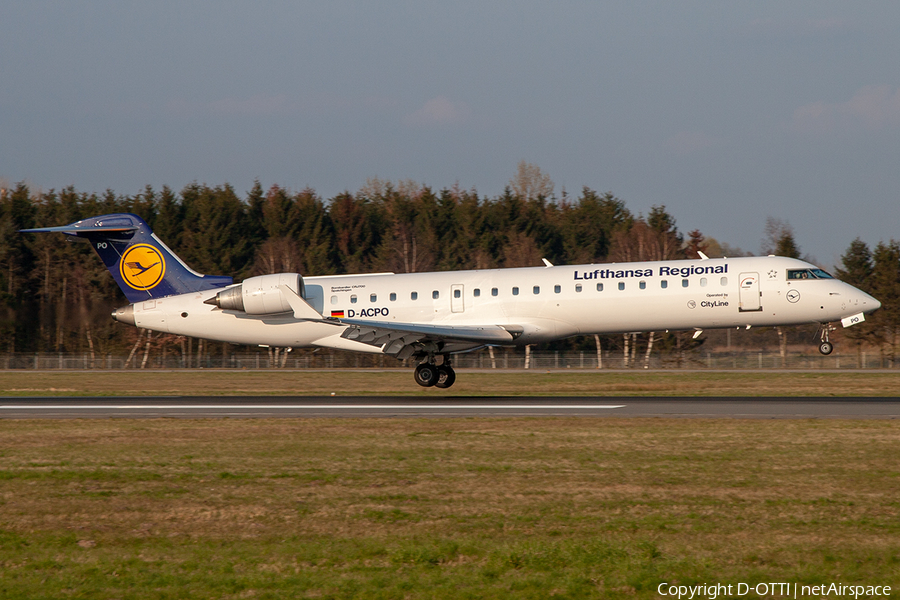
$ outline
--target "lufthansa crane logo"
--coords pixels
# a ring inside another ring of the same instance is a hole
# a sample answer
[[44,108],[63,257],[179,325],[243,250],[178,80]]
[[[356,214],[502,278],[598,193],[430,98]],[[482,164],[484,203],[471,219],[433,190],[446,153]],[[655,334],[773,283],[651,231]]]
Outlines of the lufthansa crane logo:
[[148,244],[138,244],[129,248],[120,260],[119,269],[122,280],[130,287],[137,290],[148,290],[158,285],[162,280],[165,274],[165,260],[160,251]]

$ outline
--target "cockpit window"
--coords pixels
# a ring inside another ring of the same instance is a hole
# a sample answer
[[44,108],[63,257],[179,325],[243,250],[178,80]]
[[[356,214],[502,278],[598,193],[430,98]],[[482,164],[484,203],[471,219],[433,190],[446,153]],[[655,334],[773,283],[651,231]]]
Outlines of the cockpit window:
[[819,279],[834,279],[831,275],[822,269],[814,268],[812,269],[796,269],[787,271],[787,276],[788,280]]

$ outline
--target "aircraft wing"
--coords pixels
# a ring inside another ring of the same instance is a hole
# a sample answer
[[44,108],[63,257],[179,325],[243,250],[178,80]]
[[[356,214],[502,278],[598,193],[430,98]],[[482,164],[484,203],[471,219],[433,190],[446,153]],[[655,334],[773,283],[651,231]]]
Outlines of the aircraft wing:
[[379,347],[383,346],[383,352],[401,359],[407,358],[420,349],[427,348],[428,344],[440,344],[442,349],[455,348],[459,350],[465,350],[485,345],[513,343],[523,331],[521,327],[513,326],[486,325],[482,326],[474,325],[459,326],[449,325],[431,325],[390,322],[377,322],[365,320],[340,319],[336,322],[348,326],[341,335],[342,338]]
[[382,352],[396,357],[401,360],[413,355],[417,350],[427,350],[430,344],[436,350],[450,352],[467,350],[485,345],[498,344],[510,344],[524,332],[521,326],[479,325],[435,325],[336,318],[323,319],[320,314],[293,290],[286,286],[279,284],[279,288],[293,310],[295,318],[306,321],[321,322],[345,327],[339,338],[383,348]]

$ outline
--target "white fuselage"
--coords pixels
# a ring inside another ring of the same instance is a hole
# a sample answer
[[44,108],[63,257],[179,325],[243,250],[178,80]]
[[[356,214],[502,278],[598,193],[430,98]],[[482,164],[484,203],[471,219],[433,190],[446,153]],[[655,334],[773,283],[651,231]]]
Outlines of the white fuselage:
[[[305,299],[321,316],[397,324],[514,326],[524,331],[515,344],[539,343],[581,334],[598,334],[753,326],[772,326],[835,321],[877,309],[881,304],[869,295],[836,279],[788,279],[788,273],[816,267],[802,261],[779,257],[692,260],[416,273],[304,277]],[[292,312],[256,316],[203,303],[222,289],[162,298],[134,304],[134,325],[158,331],[241,344],[300,347],[317,346],[378,353],[382,349],[339,337],[344,328],[338,324],[297,319]]]

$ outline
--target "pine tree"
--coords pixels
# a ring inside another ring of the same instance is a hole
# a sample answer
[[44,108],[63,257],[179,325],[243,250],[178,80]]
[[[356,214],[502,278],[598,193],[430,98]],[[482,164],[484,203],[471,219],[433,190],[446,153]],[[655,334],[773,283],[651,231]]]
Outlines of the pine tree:
[[888,243],[880,242],[876,247],[873,254],[873,267],[871,292],[882,304],[882,308],[871,316],[876,337],[880,341],[883,355],[887,360],[890,367],[894,367],[900,335],[900,242],[892,240]]
[[[868,247],[860,238],[856,238],[842,256],[841,261],[842,267],[835,270],[837,277],[843,281],[870,293],[872,293],[874,265],[872,254]],[[876,324],[871,318],[864,322],[843,330],[843,334],[846,339],[854,343],[857,353],[861,355],[863,343],[872,341],[875,336]]]
[[835,270],[837,277],[843,281],[865,291],[870,291],[871,279],[874,270],[873,257],[866,243],[856,237],[841,258],[842,267]]
[[698,228],[688,233],[689,238],[685,250],[685,256],[690,259],[696,259],[701,258],[700,253],[706,254],[709,245],[704,236]]
[[230,184],[213,188],[192,183],[182,191],[182,200],[185,213],[182,243],[183,258],[188,265],[202,273],[230,275],[239,278],[250,272],[252,261],[252,247],[247,236],[245,204],[236,196]]
[[571,207],[565,206],[563,210],[562,229],[567,262],[574,263],[602,262],[609,254],[612,239],[616,231],[631,228],[634,218],[623,202],[609,192],[602,195],[585,186],[577,202]]
[[182,236],[184,229],[184,207],[178,197],[168,186],[164,186],[157,198],[156,217],[153,226],[153,230],[160,239],[164,240],[167,245],[177,253],[181,251],[182,243]]
[[17,233],[21,229],[33,227],[36,211],[27,186],[20,182],[12,191],[6,190],[0,197],[0,263],[3,267],[0,271],[0,333],[9,352],[19,349],[28,349],[35,337],[30,334],[35,330],[38,314],[38,308],[30,299],[30,280],[35,263],[35,255],[33,249],[33,236],[27,236]]
[[343,273],[363,273],[368,272],[373,261],[376,249],[380,245],[384,222],[380,211],[366,198],[358,198],[349,192],[344,192],[331,200],[328,207],[328,212],[330,219],[334,225],[335,243],[338,262],[338,272]]
[[788,222],[770,216],[767,217],[765,229],[766,236],[763,242],[762,250],[763,254],[780,256],[792,258],[801,258],[800,250],[795,240],[793,228]]

